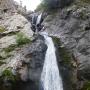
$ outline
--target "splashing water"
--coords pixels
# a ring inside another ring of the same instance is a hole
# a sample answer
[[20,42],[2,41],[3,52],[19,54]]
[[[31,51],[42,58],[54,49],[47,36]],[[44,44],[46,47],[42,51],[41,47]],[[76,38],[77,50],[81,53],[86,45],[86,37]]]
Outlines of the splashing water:
[[43,34],[44,38],[45,38],[45,42],[48,48],[47,49],[45,57],[45,60],[42,73],[41,74],[40,86],[40,90],[63,90],[62,80],[60,74],[59,76],[59,71],[56,58],[55,49],[54,44],[51,37],[50,38],[47,34]]

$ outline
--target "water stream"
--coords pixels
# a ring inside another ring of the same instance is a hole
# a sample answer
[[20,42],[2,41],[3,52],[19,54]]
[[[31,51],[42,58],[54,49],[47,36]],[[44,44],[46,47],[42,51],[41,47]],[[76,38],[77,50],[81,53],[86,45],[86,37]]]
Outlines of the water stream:
[[55,48],[52,38],[45,34],[43,34],[44,38],[45,38],[45,42],[47,46],[48,47],[46,52],[44,64],[42,73],[41,74],[40,86],[40,90],[63,90],[62,78],[61,78],[58,67],[57,62],[55,51]]

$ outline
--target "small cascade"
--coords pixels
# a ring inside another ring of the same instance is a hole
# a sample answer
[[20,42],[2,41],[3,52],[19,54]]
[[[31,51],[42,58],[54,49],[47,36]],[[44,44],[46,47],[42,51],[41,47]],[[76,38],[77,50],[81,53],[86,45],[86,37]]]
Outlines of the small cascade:
[[40,24],[42,16],[42,12],[37,18],[37,20],[36,25]]
[[44,64],[42,73],[41,74],[40,86],[40,90],[63,90],[63,86],[61,77],[59,73],[58,64],[57,66],[57,61],[56,57],[54,44],[52,38],[45,34],[43,34],[44,38],[45,38],[45,42],[47,46],[48,47],[46,52]]

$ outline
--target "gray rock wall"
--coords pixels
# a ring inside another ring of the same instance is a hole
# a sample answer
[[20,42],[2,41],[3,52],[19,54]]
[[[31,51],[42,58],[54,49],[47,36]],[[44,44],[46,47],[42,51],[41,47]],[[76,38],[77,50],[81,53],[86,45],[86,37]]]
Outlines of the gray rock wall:
[[[76,68],[78,73],[76,74],[79,80],[82,81],[86,80],[90,80],[90,51],[89,53],[90,49],[90,4],[86,4],[81,2],[76,3],[76,1],[74,4],[68,7],[61,10],[59,10],[56,12],[49,15],[48,15],[43,24],[44,24],[46,28],[46,32],[48,32],[51,36],[55,36],[59,38],[62,43],[62,47],[66,47],[74,56],[77,64],[77,68]],[[79,86],[81,85],[82,87],[81,83]]]

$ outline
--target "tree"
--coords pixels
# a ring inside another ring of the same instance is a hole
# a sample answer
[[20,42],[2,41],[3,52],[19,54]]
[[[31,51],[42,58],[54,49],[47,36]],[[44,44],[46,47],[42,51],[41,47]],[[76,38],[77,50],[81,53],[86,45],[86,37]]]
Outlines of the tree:
[[72,4],[70,3],[74,0],[43,0],[43,2],[42,3],[47,7],[51,9],[56,8],[62,8],[70,4]]
[[61,0],[43,0],[43,2],[42,2],[46,7],[54,9],[52,8],[55,8],[59,7],[59,1]]

